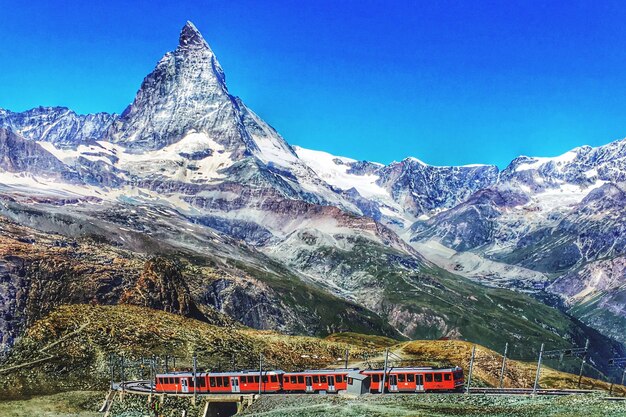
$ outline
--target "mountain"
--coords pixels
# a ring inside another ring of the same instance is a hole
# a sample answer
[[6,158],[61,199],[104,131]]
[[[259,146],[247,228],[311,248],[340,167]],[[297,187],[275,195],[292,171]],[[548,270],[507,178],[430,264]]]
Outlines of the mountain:
[[[595,204],[588,192],[614,174],[616,157],[591,149],[580,152],[577,168],[569,158],[548,161],[526,158],[501,173],[495,166],[433,167],[411,158],[387,166],[290,146],[276,131],[228,91],[222,66],[195,26],[188,22],[182,29],[176,49],[166,54],[142,83],[132,104],[120,114],[78,115],[63,108],[38,108],[22,113],[0,111],[0,209],[2,232],[0,310],[4,322],[0,334],[6,350],[37,320],[62,304],[131,304],[168,311],[214,324],[235,323],[292,334],[325,335],[343,330],[402,338],[462,338],[500,349],[508,341],[519,355],[533,356],[542,342],[565,347],[591,339],[594,345],[592,364],[605,370],[607,358],[625,351],[616,331],[605,328],[618,310],[603,307],[616,301],[613,283],[604,304],[586,304],[590,312],[572,317],[578,304],[557,285],[557,278],[586,282],[568,263],[574,248],[562,238],[554,255],[540,262],[527,254],[545,255],[542,228],[562,226],[560,233],[572,236],[589,226],[600,237],[606,233],[589,223],[582,204]],[[598,168],[598,178],[583,183],[572,173],[576,168],[592,171]],[[603,208],[620,223],[618,202]],[[571,198],[572,206],[559,204],[564,189]],[[496,280],[482,271],[499,267]]]
[[623,330],[626,325],[626,315],[622,304],[626,278],[619,266],[624,254],[623,232],[625,219],[623,182],[626,165],[626,139],[596,148],[581,147],[555,158],[517,158],[501,173],[498,183],[480,191],[458,206],[413,225],[411,241],[425,256],[441,266],[486,284],[531,291],[539,298],[550,298],[550,303],[563,304],[564,310],[622,342],[626,341]]

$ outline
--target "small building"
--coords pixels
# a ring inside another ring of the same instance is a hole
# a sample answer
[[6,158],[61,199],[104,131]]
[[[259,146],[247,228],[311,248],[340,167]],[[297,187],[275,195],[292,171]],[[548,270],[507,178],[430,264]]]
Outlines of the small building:
[[352,395],[360,395],[368,393],[370,389],[370,376],[362,374],[357,371],[350,371],[347,376],[347,388],[346,393]]

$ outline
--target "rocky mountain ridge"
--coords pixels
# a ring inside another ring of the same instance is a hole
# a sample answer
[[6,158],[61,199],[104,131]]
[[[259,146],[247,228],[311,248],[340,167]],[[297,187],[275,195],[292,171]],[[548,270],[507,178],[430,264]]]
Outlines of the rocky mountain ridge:
[[[622,144],[610,144],[607,149],[579,148],[575,156],[548,159],[518,158],[502,173],[494,166],[432,167],[412,158],[385,166],[290,146],[280,135],[228,91],[221,65],[195,26],[188,22],[182,29],[177,48],[164,56],[143,82],[132,104],[120,116],[103,114],[80,116],[61,108],[38,108],[24,113],[0,112],[0,214],[14,222],[43,233],[57,233],[71,239],[93,238],[142,256],[180,256],[226,263],[236,274],[209,282],[182,280],[176,270],[166,266],[166,282],[146,270],[141,279],[132,281],[136,292],[115,298],[115,302],[136,302],[148,287],[158,298],[153,307],[207,313],[209,307],[247,325],[296,333],[310,331],[319,334],[355,328],[404,337],[451,337],[479,340],[489,347],[504,340],[517,340],[521,349],[532,349],[539,336],[559,345],[580,343],[587,335],[614,349],[612,342],[578,321],[527,296],[499,288],[484,288],[472,282],[561,297],[572,313],[578,304],[558,284],[547,289],[558,273],[585,282],[573,269],[580,265],[572,241],[574,234],[590,230],[589,246],[600,245],[586,261],[600,261],[600,254],[621,255],[621,246],[615,244],[611,252],[601,248],[602,222],[592,223],[583,206],[597,204],[589,191],[620,178]],[[613,307],[613,284],[609,296],[599,307],[610,316],[588,322],[607,334],[619,338],[605,326],[622,313]],[[616,203],[601,207],[621,225],[619,192],[606,188]],[[555,230],[571,239],[560,239],[551,252],[544,250]],[[534,314],[519,316],[531,304]],[[306,317],[319,321],[315,327]]]

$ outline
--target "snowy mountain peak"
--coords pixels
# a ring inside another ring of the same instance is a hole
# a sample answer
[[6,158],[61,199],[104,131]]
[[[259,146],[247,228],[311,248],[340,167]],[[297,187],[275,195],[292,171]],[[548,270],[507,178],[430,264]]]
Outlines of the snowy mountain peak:
[[199,31],[193,23],[188,20],[183,28],[182,28],[179,39],[179,47],[183,48],[184,47],[204,47],[209,48],[207,43]]
[[136,152],[161,149],[179,141],[192,131],[208,133],[208,136],[230,148],[234,142],[241,142],[241,127],[236,115],[237,111],[233,98],[228,94],[223,70],[207,43],[194,25],[189,22],[181,30],[180,43],[175,51],[166,53],[153,70],[144,80],[133,102],[124,112],[112,131],[112,141],[120,144]]

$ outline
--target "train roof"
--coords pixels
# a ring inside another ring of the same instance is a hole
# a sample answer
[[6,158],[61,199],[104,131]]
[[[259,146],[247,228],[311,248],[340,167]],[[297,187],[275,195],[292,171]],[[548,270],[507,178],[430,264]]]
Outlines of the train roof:
[[[462,368],[458,367],[446,368],[422,367],[391,367],[387,368],[387,372],[416,372],[423,371],[432,372],[452,372],[462,370]],[[367,373],[376,372],[380,372],[380,373],[384,372],[384,369],[367,369],[362,371]]]
[[[173,372],[157,374],[156,375],[157,378],[166,377],[192,377],[195,375],[191,372],[186,371],[184,372]],[[205,376],[209,374],[206,372],[196,372],[195,376]]]
[[[281,375],[285,374],[292,375],[338,374],[346,374],[352,372],[375,373],[383,373],[384,369],[367,369],[361,370],[358,368],[337,368],[333,369],[306,370],[302,371],[286,372],[282,370],[263,370],[262,375]],[[458,367],[446,368],[422,367],[391,367],[387,368],[387,372],[453,372],[462,370],[462,368]],[[243,371],[219,372],[196,372],[196,376],[232,376],[259,375],[259,370],[245,370]],[[157,374],[156,377],[192,377],[195,375],[192,372],[187,371],[183,372],[173,372],[161,374]]]
[[286,372],[286,374],[291,375],[296,375],[319,374],[346,374],[353,371],[359,371],[359,368],[342,368],[338,369],[331,369],[309,370],[289,372]]
[[[234,376],[255,375],[259,375],[259,370],[245,370],[243,371],[219,372],[208,372],[209,376]],[[280,375],[286,373],[281,370],[263,370],[262,373],[264,375]]]

